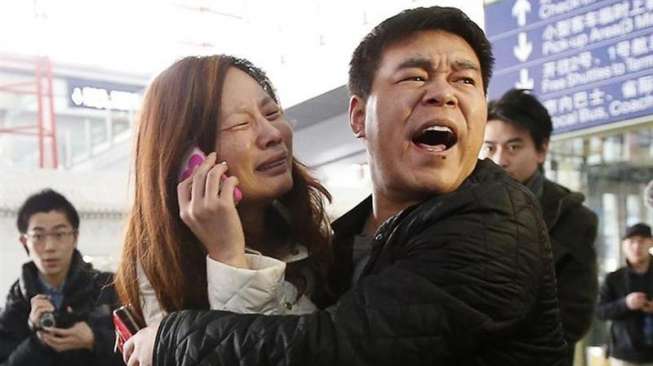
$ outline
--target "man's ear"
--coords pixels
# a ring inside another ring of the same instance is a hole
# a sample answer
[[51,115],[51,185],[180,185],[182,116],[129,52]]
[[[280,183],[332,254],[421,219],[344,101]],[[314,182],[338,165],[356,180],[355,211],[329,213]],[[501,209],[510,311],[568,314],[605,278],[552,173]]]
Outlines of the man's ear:
[[541,144],[540,149],[537,150],[537,156],[538,164],[542,164],[545,162],[549,147],[549,140],[547,139]]
[[365,138],[365,110],[366,104],[364,100],[360,97],[356,95],[350,97],[348,113],[349,111],[349,121],[352,131],[357,138]]
[[27,239],[24,233],[19,236],[19,240],[26,252],[29,256],[29,250],[27,244]]

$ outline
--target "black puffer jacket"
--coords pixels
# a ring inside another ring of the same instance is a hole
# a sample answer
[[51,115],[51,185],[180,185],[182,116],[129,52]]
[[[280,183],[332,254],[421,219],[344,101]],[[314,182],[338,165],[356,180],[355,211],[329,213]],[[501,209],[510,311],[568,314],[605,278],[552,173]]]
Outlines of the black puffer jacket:
[[[480,161],[474,172],[458,191],[436,197],[403,211],[390,219],[378,230],[367,267],[356,284],[341,296],[337,304],[327,310],[304,316],[240,315],[217,311],[185,311],[171,314],[162,321],[156,340],[154,361],[156,365],[399,365],[560,365],[566,348],[559,322],[551,253],[546,229],[534,197],[490,161]],[[348,245],[350,238],[335,246]]]
[[123,365],[120,355],[113,353],[115,336],[111,316],[111,312],[117,303],[117,297],[112,285],[112,274],[95,271],[90,264],[84,262],[79,252],[75,251],[68,276],[63,290],[64,296],[61,309],[72,308],[82,319],[88,323],[94,334],[95,346],[93,351],[83,350],[74,350],[58,353],[38,340],[35,333],[28,327],[28,317],[31,310],[30,299],[42,292],[38,277],[38,271],[33,262],[25,263],[20,279],[13,284],[7,297],[6,306],[0,314],[0,366],[16,366],[20,365],[31,366],[64,366],[89,365],[100,366]]
[[560,312],[565,338],[572,345],[584,336],[591,326],[598,292],[598,281],[596,255],[594,244],[597,232],[598,222],[597,216],[582,204],[585,196],[545,179],[541,201],[543,216],[549,230],[557,281],[557,291],[560,304]]

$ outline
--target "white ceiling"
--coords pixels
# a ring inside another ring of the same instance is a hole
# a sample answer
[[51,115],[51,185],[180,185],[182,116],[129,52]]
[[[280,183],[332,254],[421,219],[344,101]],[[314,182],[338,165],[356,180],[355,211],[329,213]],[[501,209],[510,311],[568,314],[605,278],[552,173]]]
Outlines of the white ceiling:
[[483,24],[483,0],[456,1],[452,0],[428,1],[406,0],[385,1],[367,0],[304,0],[245,0],[235,1],[213,0],[3,0],[0,4],[0,52],[31,55],[40,54],[48,55],[57,63],[94,67],[152,75],[180,57],[193,54],[228,53],[246,57],[267,71],[278,88],[282,102],[287,107],[345,84],[348,59],[354,47],[373,25],[405,8],[432,5],[459,6],[481,25]]

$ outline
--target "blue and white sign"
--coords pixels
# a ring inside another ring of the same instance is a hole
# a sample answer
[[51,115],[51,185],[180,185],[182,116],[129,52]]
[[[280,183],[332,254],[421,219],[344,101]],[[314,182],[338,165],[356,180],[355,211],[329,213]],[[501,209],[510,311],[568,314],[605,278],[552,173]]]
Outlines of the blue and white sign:
[[549,111],[553,120],[555,133],[567,132],[653,114],[653,0],[500,0],[485,7],[486,34],[492,43],[496,60],[495,71],[489,86],[489,97],[494,100],[511,88],[532,89]]

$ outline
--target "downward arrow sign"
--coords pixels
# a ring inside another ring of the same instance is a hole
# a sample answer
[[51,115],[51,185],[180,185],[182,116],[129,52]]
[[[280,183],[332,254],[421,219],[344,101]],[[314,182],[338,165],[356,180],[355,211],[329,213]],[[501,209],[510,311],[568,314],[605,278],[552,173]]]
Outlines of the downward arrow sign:
[[517,22],[519,26],[524,26],[526,23],[526,13],[531,12],[531,3],[527,0],[517,0],[514,5],[512,9],[512,15],[517,18]]
[[532,90],[534,87],[534,80],[529,77],[528,73],[528,69],[521,69],[520,72],[520,79],[519,81],[515,83],[515,88],[522,89],[527,89]]
[[517,59],[523,62],[527,60],[531,53],[533,48],[532,43],[528,42],[527,38],[527,34],[524,32],[520,32],[518,35],[518,41],[517,45],[513,49],[513,53]]

